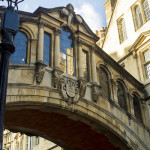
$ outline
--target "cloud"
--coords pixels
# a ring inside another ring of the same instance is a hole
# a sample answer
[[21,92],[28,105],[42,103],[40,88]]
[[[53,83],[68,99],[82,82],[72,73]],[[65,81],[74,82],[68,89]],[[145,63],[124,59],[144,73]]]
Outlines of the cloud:
[[80,14],[89,26],[93,31],[97,30],[101,30],[100,29],[102,26],[102,19],[101,15],[96,12],[96,10],[94,10],[94,8],[91,4],[87,3],[82,3],[82,4],[79,8],[75,8],[75,12],[78,14]]
[[33,11],[28,3],[23,3],[23,5],[20,5],[19,9],[23,11],[29,12],[33,12]]

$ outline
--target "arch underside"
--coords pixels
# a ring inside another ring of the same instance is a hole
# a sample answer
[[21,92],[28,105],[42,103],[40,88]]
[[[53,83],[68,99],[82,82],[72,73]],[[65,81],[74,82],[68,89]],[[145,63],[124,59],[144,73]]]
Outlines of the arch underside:
[[77,113],[57,108],[52,107],[40,106],[35,106],[31,105],[25,106],[14,105],[7,107],[6,106],[5,121],[5,128],[13,131],[20,132],[28,134],[40,136],[52,141],[59,145],[67,150],[85,150],[83,149],[90,150],[125,150],[130,149],[126,146],[125,141],[124,141],[119,137],[118,137],[105,127],[91,120],[86,116],[84,117]]

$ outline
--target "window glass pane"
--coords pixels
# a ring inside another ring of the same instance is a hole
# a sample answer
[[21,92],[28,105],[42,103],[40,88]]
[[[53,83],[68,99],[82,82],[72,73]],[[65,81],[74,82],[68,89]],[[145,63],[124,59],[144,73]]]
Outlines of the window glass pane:
[[127,39],[127,35],[125,23],[124,19],[122,19],[121,22],[121,27],[122,37],[122,41],[123,41]]
[[147,78],[149,78],[150,80],[150,63],[149,62],[146,66],[145,64],[146,75],[147,73]]
[[66,54],[60,52],[60,69],[64,72],[66,72]]
[[142,5],[143,5],[144,14],[145,14],[146,21],[150,20],[150,11],[149,7],[148,0],[144,0]]
[[44,34],[44,47],[43,56],[43,60],[44,64],[49,65],[50,65],[50,46],[51,38],[49,34],[45,33]]
[[135,116],[138,120],[142,121],[141,109],[139,99],[136,95],[133,95],[133,99],[134,111]]
[[88,81],[89,80],[88,67],[88,52],[83,50],[82,52],[83,64],[83,72],[84,78]]
[[14,42],[15,48],[16,46],[16,51],[11,55],[10,59],[10,63],[24,63],[22,64],[26,63],[26,59],[27,47],[27,39],[26,35],[22,32],[18,32],[15,37]]
[[124,108],[122,109],[127,110],[127,108],[125,96],[125,90],[123,85],[121,84],[123,83],[117,82],[117,92],[118,102],[121,108]]
[[102,68],[100,68],[99,77],[100,84],[103,96],[109,98],[110,98],[109,82],[108,75],[106,71]]
[[142,16],[141,11],[139,6],[138,6],[135,8],[136,18],[137,27],[140,28],[143,24]]
[[145,62],[150,61],[150,50],[146,50],[148,51],[144,52],[144,56]]
[[67,73],[71,75],[75,75],[75,61],[74,52],[73,45],[72,34],[66,29],[62,28],[61,30],[60,39],[60,68],[62,71]]

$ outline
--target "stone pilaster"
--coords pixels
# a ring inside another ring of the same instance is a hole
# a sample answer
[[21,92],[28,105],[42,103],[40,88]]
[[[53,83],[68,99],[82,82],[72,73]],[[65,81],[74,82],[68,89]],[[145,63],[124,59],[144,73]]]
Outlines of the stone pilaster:
[[91,66],[92,68],[92,80],[94,84],[98,84],[97,77],[96,67],[95,56],[95,49],[93,46],[92,49],[91,54],[92,52],[91,56],[92,62]]
[[59,67],[60,69],[60,36],[59,36],[61,32],[61,30],[57,29],[55,29],[55,54],[54,52],[55,58],[54,56],[55,59],[54,60],[55,64],[54,62],[54,67],[58,69]]
[[26,135],[23,135],[23,140],[24,138],[23,143],[23,150],[26,150]]
[[82,48],[83,42],[80,40],[78,40],[78,60],[79,64],[78,62],[79,68],[79,78],[82,78],[80,79],[84,78],[83,71],[83,62],[82,58],[83,60],[82,55]]
[[43,55],[44,41],[44,25],[41,21],[39,24],[39,31],[38,44],[38,48],[37,61],[42,61],[43,63]]
[[135,116],[134,113],[133,98],[133,97],[131,93],[129,92],[127,92],[129,105],[128,108],[128,112],[133,116]]

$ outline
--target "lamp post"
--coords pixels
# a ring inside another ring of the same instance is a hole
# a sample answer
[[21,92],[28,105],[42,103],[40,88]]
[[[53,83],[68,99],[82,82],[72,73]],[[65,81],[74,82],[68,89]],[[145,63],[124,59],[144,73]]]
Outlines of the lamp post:
[[[3,130],[4,126],[5,108],[6,101],[7,83],[8,75],[9,59],[12,53],[13,54],[15,51],[15,47],[13,43],[13,40],[18,30],[19,26],[19,16],[17,13],[18,8],[18,4],[25,0],[6,0],[8,2],[8,6],[2,17],[1,23],[1,27],[2,43],[0,43],[0,150],[2,150],[3,144]],[[0,1],[4,1],[4,0],[0,0]],[[16,8],[16,11],[15,9]]]

